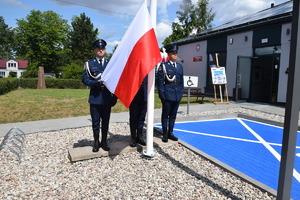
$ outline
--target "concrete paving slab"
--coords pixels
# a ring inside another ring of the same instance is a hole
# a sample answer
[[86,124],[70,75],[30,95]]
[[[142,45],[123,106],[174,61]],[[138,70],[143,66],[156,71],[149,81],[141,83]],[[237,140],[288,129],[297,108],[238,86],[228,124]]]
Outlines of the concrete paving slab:
[[[68,156],[71,162],[81,161],[84,160],[102,157],[109,156],[115,156],[124,153],[137,151],[141,151],[146,149],[147,148],[140,145],[137,145],[137,147],[130,147],[128,142],[121,141],[117,141],[115,142],[109,143],[110,151],[104,151],[104,150],[100,148],[98,152],[92,152],[92,146],[86,146],[82,147],[70,148],[68,151]],[[160,137],[154,137],[153,140],[153,146],[162,146],[178,144],[178,142],[176,141],[169,140],[169,142],[167,143],[162,142]]]

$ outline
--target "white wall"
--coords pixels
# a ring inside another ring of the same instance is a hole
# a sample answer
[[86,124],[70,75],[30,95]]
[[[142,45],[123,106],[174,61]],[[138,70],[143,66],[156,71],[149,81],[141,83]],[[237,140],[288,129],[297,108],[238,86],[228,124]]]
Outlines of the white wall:
[[[279,77],[278,90],[277,101],[280,102],[286,102],[286,96],[287,86],[288,74],[285,73],[289,65],[290,48],[291,30],[291,23],[287,23],[289,24],[284,24],[282,25],[281,42],[281,49],[280,66]],[[289,35],[288,33],[287,35],[287,29],[289,29],[290,31]]]
[[[226,68],[227,84],[228,92],[228,96],[232,96],[233,94],[233,88],[235,88],[236,81],[236,77],[237,61],[238,56],[247,56],[252,57],[253,52],[252,49],[252,45],[253,33],[254,32],[251,31],[247,32],[243,32],[238,34],[230,35],[227,38],[227,53]],[[247,41],[245,41],[245,37],[247,37]]]

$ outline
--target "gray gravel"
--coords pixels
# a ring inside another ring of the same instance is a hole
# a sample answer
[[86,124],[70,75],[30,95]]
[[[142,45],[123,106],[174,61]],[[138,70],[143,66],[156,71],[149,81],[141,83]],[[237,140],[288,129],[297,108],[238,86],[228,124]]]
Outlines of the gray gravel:
[[[3,149],[0,153],[0,199],[200,199],[211,200],[234,199],[259,199],[266,200],[276,198],[246,182],[181,145],[168,145],[161,147],[155,147],[155,154],[154,159],[150,160],[141,157],[141,152],[126,153],[111,157],[104,157],[71,163],[68,158],[68,148],[91,145],[93,140],[91,126],[86,127],[48,132],[40,132],[26,135],[26,139],[23,148],[23,157],[21,163],[10,151]],[[227,113],[239,113],[282,122],[284,117],[242,108],[220,110],[208,112],[194,113],[192,115],[215,115]],[[124,140],[129,142],[129,127],[127,123],[110,123],[109,142]],[[183,113],[177,116],[184,116]]]

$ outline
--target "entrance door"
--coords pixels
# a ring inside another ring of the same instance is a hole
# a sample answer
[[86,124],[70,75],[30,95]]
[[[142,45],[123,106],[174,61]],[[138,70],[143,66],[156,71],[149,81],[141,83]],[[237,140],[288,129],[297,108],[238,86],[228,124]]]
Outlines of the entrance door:
[[254,59],[253,58],[253,63],[251,71],[251,79],[250,96],[250,100],[253,101],[266,102],[270,103],[272,102],[276,102],[278,82],[279,65],[280,64],[275,61],[279,60],[279,55],[281,54],[275,54],[271,55],[262,55]]
[[236,77],[236,87],[234,87],[239,89],[235,90],[235,97],[239,97],[242,99],[247,99],[249,98],[250,88],[250,83],[251,67],[251,63],[252,57],[240,56],[238,56],[237,70]]

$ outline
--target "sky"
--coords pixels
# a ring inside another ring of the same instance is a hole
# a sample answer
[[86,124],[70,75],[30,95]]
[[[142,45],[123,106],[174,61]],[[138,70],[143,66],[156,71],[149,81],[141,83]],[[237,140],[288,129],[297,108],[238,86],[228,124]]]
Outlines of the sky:
[[[99,38],[104,39],[107,43],[107,52],[111,53],[115,45],[119,44],[124,34],[144,0],[0,0],[0,14],[4,19],[5,23],[10,27],[13,28],[17,26],[17,19],[26,19],[27,15],[29,15],[31,10],[39,10],[43,12],[49,10],[53,11],[60,15],[62,19],[67,19],[70,25],[74,16],[80,16],[81,13],[85,13],[87,17],[89,17],[94,25],[94,28],[98,28],[99,34]],[[286,0],[209,0],[209,7],[216,15],[213,23],[213,27],[226,23],[240,17],[254,13],[270,7],[272,2],[276,5],[288,1]],[[165,38],[169,36],[172,32],[171,26],[173,21],[178,22],[176,11],[181,11],[179,5],[183,3],[183,0],[157,0],[156,34],[160,48]],[[193,4],[197,2],[197,0],[192,0]],[[148,0],[148,5],[150,5],[150,0]]]

